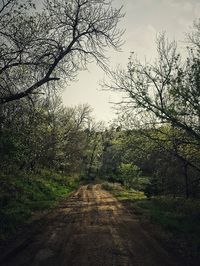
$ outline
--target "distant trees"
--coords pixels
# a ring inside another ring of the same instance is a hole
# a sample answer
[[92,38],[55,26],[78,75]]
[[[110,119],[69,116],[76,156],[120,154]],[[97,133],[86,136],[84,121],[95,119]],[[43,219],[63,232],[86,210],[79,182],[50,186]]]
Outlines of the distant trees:
[[0,141],[0,168],[2,172],[23,171],[36,171],[43,168],[52,169],[69,173],[78,173],[81,171],[83,162],[83,154],[85,153],[86,141],[86,137],[84,131],[87,128],[88,120],[91,120],[91,108],[87,105],[80,105],[76,107],[70,108],[63,107],[61,102],[58,98],[54,98],[54,101],[48,98],[44,100],[43,98],[39,99],[32,105],[28,101],[13,102],[7,105],[3,105],[1,114]]
[[[149,129],[145,128],[129,129],[122,128],[121,130],[113,132],[108,146],[104,146],[103,150],[100,175],[105,179],[112,182],[119,182],[128,187],[145,191],[146,195],[151,196],[163,195],[168,196],[189,198],[190,197],[200,197],[200,192],[199,177],[200,155],[198,147],[196,149],[190,144],[183,144],[183,136],[179,130],[175,130],[169,126],[163,126],[157,129],[151,128]],[[179,138],[182,141],[179,143]]]
[[0,104],[23,98],[32,96],[36,93],[40,93],[53,88],[59,87],[57,82],[55,87],[55,82],[61,79],[67,81],[72,80],[80,69],[84,69],[88,63],[94,60],[105,70],[107,69],[105,51],[109,47],[120,48],[122,31],[118,30],[118,22],[122,16],[121,9],[116,9],[111,6],[111,1],[101,0],[96,1],[82,0],[44,0],[43,9],[38,11],[33,1],[29,0],[4,0],[0,6]]
[[118,169],[120,165],[123,161],[124,151],[124,145],[122,144],[120,136],[121,132],[119,132],[113,127],[111,127],[104,132],[103,139],[103,147],[101,164],[100,173],[102,177],[111,182],[116,181],[120,182],[120,178],[118,178]]

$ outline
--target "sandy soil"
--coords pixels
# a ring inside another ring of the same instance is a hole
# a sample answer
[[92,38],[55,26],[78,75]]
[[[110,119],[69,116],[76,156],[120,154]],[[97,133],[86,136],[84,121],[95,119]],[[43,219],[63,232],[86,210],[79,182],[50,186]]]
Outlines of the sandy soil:
[[11,266],[42,266],[40,265],[49,266],[126,266],[130,265],[139,266],[164,266],[177,265],[167,252],[160,246],[158,242],[149,235],[141,226],[137,217],[117,201],[111,194],[106,191],[102,190],[100,185],[86,185],[81,187],[75,192],[55,210],[47,216],[42,224],[31,237],[27,235],[27,239],[5,256],[0,263],[0,265]]

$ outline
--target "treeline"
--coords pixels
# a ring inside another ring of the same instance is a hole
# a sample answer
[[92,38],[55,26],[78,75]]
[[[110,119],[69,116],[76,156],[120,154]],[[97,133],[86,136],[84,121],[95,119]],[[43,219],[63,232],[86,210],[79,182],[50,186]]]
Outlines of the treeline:
[[128,187],[145,191],[147,196],[163,195],[176,197],[199,198],[199,173],[200,169],[199,160],[199,143],[182,129],[173,126],[169,123],[159,124],[155,126],[131,129],[130,119],[123,116],[123,123],[120,119],[116,122],[122,125],[105,127],[102,122],[96,122],[93,117],[91,107],[86,104],[73,107],[64,107],[60,99],[54,95],[54,97],[42,97],[36,96],[33,100],[25,99],[15,102],[1,106],[0,152],[1,159],[0,163],[1,175],[7,176],[22,173],[39,174],[43,169],[74,177],[79,177],[88,181],[98,177],[113,182],[119,182]]
[[41,169],[50,169],[63,172],[70,174],[79,174],[89,173],[95,159],[94,150],[98,149],[98,130],[101,130],[101,123],[96,123],[92,117],[92,109],[87,105],[81,105],[74,107],[64,107],[56,96],[53,100],[41,98],[31,102],[25,99],[18,102],[14,102],[6,105],[1,108],[1,116],[0,143],[1,147],[0,152],[1,159],[0,164],[1,172],[28,171],[38,172]]
[[164,196],[183,197],[187,198],[191,197],[196,198],[200,196],[199,175],[199,165],[200,156],[198,144],[194,143],[190,144],[191,140],[187,138],[181,130],[172,128],[169,124],[155,129],[148,129],[122,130],[119,128],[114,134],[113,138],[111,138],[102,156],[102,174],[108,181],[119,182],[129,187],[145,191],[146,196]]

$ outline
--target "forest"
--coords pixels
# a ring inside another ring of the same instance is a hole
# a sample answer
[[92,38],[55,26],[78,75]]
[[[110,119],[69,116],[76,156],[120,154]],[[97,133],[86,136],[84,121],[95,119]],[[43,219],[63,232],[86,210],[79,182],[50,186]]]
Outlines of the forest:
[[[197,265],[200,251],[200,123],[200,20],[195,21],[192,30],[186,34],[186,44],[184,49],[180,50],[176,41],[168,41],[167,34],[159,34],[155,43],[157,50],[157,57],[153,63],[140,61],[135,53],[131,53],[126,68],[120,67],[110,71],[105,51],[108,47],[119,50],[123,42],[123,31],[117,26],[124,16],[122,8],[113,8],[110,1],[101,0],[97,1],[79,0],[45,0],[43,9],[38,11],[35,1],[19,0],[4,0],[0,6],[0,164],[0,243],[4,243],[21,226],[36,213],[55,207],[58,203],[83,184],[101,183],[104,188],[112,193],[122,202],[130,201],[141,214],[165,230],[177,247],[177,253],[188,261],[188,265]],[[116,104],[119,116],[108,125],[102,121],[98,121],[94,118],[92,107],[86,103],[67,107],[62,102],[61,93],[64,87],[75,79],[81,70],[87,69],[88,64],[93,61],[106,72],[107,78],[102,87],[122,95],[122,101]]]

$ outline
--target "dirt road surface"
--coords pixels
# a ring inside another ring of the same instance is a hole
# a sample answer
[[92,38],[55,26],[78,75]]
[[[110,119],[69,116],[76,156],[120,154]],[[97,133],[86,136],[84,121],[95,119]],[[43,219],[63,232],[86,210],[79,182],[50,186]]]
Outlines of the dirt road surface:
[[0,265],[11,266],[94,266],[127,266],[131,265],[138,266],[166,266],[177,265],[166,251],[145,231],[141,228],[138,218],[132,214],[108,192],[101,189],[101,185],[86,185],[81,187],[75,192],[55,210],[45,218],[45,221],[39,229],[30,237],[16,248],[1,261]]

